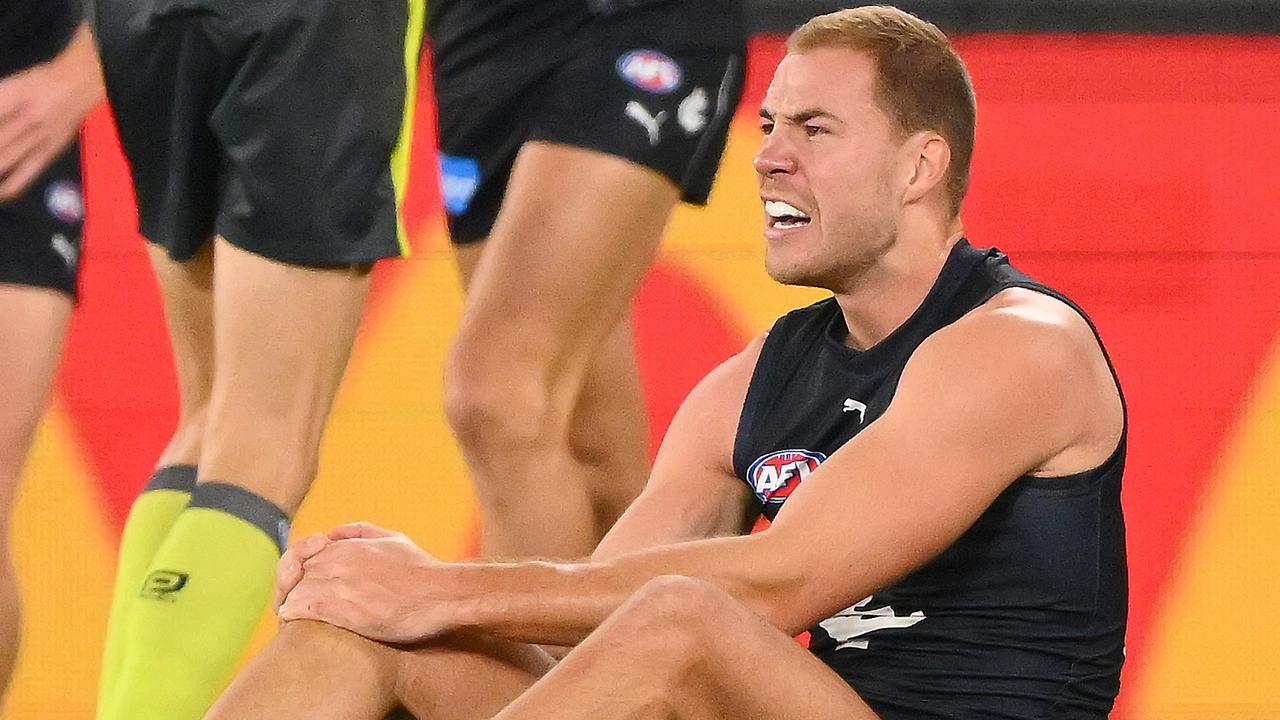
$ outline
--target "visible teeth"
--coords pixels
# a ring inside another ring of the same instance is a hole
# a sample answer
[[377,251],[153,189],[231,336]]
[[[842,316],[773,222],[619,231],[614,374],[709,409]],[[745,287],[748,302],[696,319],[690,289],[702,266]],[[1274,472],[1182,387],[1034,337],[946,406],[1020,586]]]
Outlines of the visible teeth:
[[802,220],[810,220],[809,215],[788,203],[780,201],[767,201],[765,204],[765,211],[770,218],[776,219],[785,217],[796,218]]
[[791,219],[789,220],[778,220],[774,222],[774,227],[780,229],[788,229],[802,226],[807,224],[808,220]]

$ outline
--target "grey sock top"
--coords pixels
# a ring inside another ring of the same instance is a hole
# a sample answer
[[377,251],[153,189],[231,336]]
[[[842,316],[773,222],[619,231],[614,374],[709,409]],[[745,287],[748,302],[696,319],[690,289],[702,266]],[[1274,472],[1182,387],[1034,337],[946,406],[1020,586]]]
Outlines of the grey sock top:
[[196,484],[197,474],[197,466],[181,464],[163,466],[156,469],[154,473],[144,488],[143,492],[155,490],[174,490],[186,492],[192,492]]
[[216,482],[203,482],[196,486],[188,508],[203,508],[216,509],[239,518],[263,531],[276,545],[282,554],[287,546],[290,524],[287,515],[275,504],[248,490],[236,485]]

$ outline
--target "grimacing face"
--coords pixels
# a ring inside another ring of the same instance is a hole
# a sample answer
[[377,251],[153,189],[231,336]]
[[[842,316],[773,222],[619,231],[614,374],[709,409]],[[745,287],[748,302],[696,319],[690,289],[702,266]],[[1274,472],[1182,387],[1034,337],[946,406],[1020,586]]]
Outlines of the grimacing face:
[[754,161],[764,213],[767,271],[776,281],[786,284],[820,287],[838,292],[892,245],[897,236],[897,219],[902,193],[894,178],[901,142],[890,118],[875,101],[875,68],[869,55],[842,48],[823,48],[786,56],[778,66],[761,107],[762,144]]

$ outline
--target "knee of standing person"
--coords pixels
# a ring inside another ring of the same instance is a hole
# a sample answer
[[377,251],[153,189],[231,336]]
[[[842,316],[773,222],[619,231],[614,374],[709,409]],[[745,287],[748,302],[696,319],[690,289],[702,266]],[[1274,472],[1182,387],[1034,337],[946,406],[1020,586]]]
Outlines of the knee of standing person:
[[570,423],[568,430],[567,445],[570,455],[574,461],[585,467],[603,470],[629,470],[633,468],[643,468],[648,458],[644,456],[632,458],[618,447],[616,435],[603,432],[597,424],[578,422],[575,417]]
[[479,461],[498,455],[538,445],[554,435],[555,419],[552,415],[551,392],[538,373],[524,370],[515,363],[498,363],[475,358],[465,349],[456,349],[445,370],[444,387],[444,407],[447,420],[462,446]]

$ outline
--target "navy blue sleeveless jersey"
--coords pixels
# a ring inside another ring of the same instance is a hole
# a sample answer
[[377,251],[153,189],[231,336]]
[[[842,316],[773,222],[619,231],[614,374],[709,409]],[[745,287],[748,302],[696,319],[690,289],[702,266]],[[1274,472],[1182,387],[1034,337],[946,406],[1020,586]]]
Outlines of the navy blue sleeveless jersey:
[[[812,628],[810,651],[841,675],[884,720],[1106,718],[1118,690],[1127,613],[1127,571],[1120,494],[1128,421],[1116,451],[1098,468],[1070,476],[1049,478],[1025,476],[1012,483],[956,542],[927,564]],[[1073,302],[1014,269],[1000,251],[975,249],[962,239],[954,248],[924,302],[904,324],[872,348],[860,352],[842,344],[848,332],[835,299],[827,299],[779,318],[765,341],[746,396],[734,449],[735,472],[751,487],[765,516],[772,519],[806,475],[888,408],[908,358],[925,339],[1007,288],[1020,287],[1054,296],[1084,315]]]

